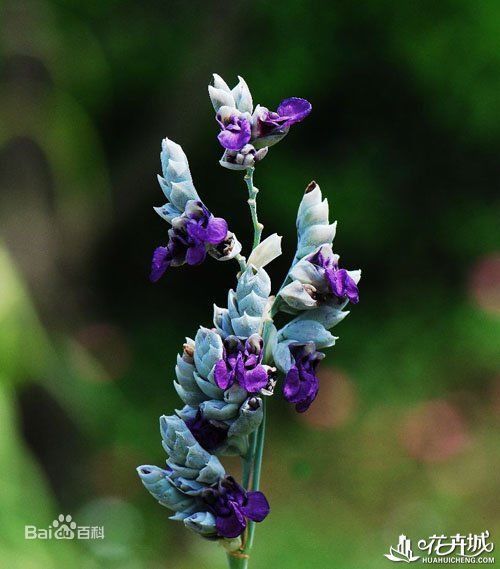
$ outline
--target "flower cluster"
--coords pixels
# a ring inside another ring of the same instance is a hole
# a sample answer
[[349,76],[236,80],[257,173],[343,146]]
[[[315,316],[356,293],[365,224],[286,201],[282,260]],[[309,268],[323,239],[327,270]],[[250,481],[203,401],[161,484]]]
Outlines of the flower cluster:
[[[253,475],[251,488],[247,477],[242,486],[226,472],[218,457],[238,454],[247,468],[255,465],[258,434],[262,432],[265,399],[273,395],[277,382],[281,381],[283,396],[301,413],[307,410],[318,394],[317,366],[325,355],[321,350],[334,345],[336,338],[329,331],[349,313],[344,309],[349,302],[357,304],[360,272],[339,268],[339,258],[331,249],[337,225],[329,223],[329,207],[317,184],[312,182],[307,188],[298,210],[297,223],[298,239],[297,250],[283,285],[275,296],[271,296],[271,281],[265,267],[281,254],[281,237],[273,233],[260,243],[261,227],[253,210],[255,246],[246,260],[241,254],[241,246],[223,218],[214,217],[200,199],[193,185],[186,156],[179,145],[164,139],[161,154],[163,175],[158,180],[169,202],[155,211],[170,224],[168,243],[154,251],[151,279],[157,281],[169,266],[201,264],[207,254],[219,260],[237,258],[240,267],[235,288],[228,291],[226,307],[214,306],[213,327],[200,327],[193,339],[187,338],[176,364],[174,387],[183,404],[173,415],[160,417],[160,430],[167,459],[165,468],[148,465],[138,467],[138,473],[145,487],[161,504],[174,512],[172,518],[204,537],[219,540],[228,547],[231,540],[243,538],[248,523],[261,522],[269,512],[268,500],[258,489],[258,476]],[[233,90],[216,74],[209,92],[221,129],[218,138],[225,150],[221,165],[234,169],[245,169],[251,174],[256,161],[264,156],[268,147],[284,137],[292,125],[306,117],[312,108],[306,100],[294,98],[283,101],[274,113],[259,105],[254,109],[251,95],[243,78]],[[249,192],[254,209],[256,192],[248,175]],[[273,321],[277,313],[281,313],[279,329]]]
[[209,85],[209,95],[216,113],[216,120],[220,127],[220,131],[217,138],[225,151],[220,163],[226,168],[240,170],[252,167],[266,156],[269,147],[275,144],[285,137],[291,126],[301,121],[308,116],[311,111],[311,104],[305,99],[294,97],[283,100],[274,112],[263,106],[257,105],[254,110],[252,95],[244,79],[240,77],[237,85],[231,90],[225,81],[219,76],[214,74],[213,85]]
[[236,483],[232,477],[228,476],[218,458],[202,448],[193,436],[182,419],[175,416],[161,416],[160,423],[163,445],[169,456],[165,469],[150,465],[139,466],[137,470],[144,485],[160,504],[176,512],[170,519],[182,521],[187,527],[207,538],[234,538],[240,535],[246,527],[246,519],[262,521],[270,510],[265,496],[260,492],[247,492]]
[[361,275],[360,271],[349,271],[338,267],[339,258],[331,249],[336,230],[336,223],[330,224],[328,201],[322,198],[321,190],[314,181],[307,188],[299,208],[297,219],[298,239],[297,251],[290,270],[275,302],[275,310],[294,315],[293,319],[277,332],[273,351],[275,365],[285,374],[283,393],[286,400],[294,404],[298,412],[306,412],[318,393],[319,383],[315,372],[319,361],[325,356],[319,349],[333,346],[337,338],[328,332],[349,313],[343,310],[349,302],[357,303],[359,298],[357,285]]
[[150,279],[154,282],[160,279],[169,266],[179,266],[184,264],[197,265],[203,262],[207,253],[218,260],[224,261],[234,258],[241,250],[241,246],[233,234],[228,231],[228,223],[222,218],[214,217],[200,199],[193,183],[186,156],[179,144],[165,138],[162,143],[161,160],[163,176],[157,176],[160,186],[168,200],[162,207],[154,208],[156,212],[172,226],[168,232],[168,244],[154,249]]
[[[274,368],[262,364],[263,352],[263,341],[259,333],[269,291],[267,274],[249,266],[246,280],[241,277],[236,290],[229,293],[233,307],[227,321],[240,332],[256,330],[247,336],[223,335],[215,329],[200,328],[193,340],[187,339],[182,352],[177,359],[175,389],[185,404],[175,415],[162,417],[160,422],[164,448],[169,456],[166,470],[147,465],[138,468],[138,472],[145,486],[162,504],[176,512],[172,519],[182,520],[187,527],[207,537],[220,538],[235,538],[246,528],[246,518],[260,522],[269,510],[265,496],[259,492],[246,492],[225,474],[217,455],[235,454],[244,456],[249,450],[249,435],[258,428],[262,420],[262,397],[272,394]],[[252,318],[251,322],[245,322],[236,310],[239,301],[253,314],[244,318]],[[255,299],[245,304],[244,299]]]

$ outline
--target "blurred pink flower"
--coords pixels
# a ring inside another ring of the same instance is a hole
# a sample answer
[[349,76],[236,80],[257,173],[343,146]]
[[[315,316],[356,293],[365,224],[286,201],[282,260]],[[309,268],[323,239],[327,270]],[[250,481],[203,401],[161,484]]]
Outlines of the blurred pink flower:
[[484,310],[500,316],[500,253],[496,252],[479,259],[471,270],[469,284],[469,293],[476,303]]
[[469,442],[469,436],[463,417],[457,408],[445,400],[434,400],[422,404],[410,411],[404,419],[400,433],[402,445],[411,457],[426,462],[433,462],[444,461],[455,455],[464,449]]

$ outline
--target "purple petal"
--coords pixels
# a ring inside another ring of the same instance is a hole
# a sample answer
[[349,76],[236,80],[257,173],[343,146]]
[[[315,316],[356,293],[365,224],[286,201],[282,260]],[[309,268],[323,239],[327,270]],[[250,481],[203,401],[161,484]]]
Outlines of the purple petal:
[[313,256],[308,260],[312,263],[318,266],[323,268],[327,268],[329,265],[328,261],[325,257],[320,249],[317,253],[313,254]]
[[216,527],[219,534],[220,535],[227,538],[235,538],[242,534],[246,527],[246,521],[240,509],[234,504],[230,502],[231,513],[227,516],[221,517],[217,515],[216,522]]
[[151,282],[157,282],[165,272],[170,265],[171,261],[171,257],[169,251],[166,247],[161,246],[156,248],[153,254],[150,277]]
[[169,229],[169,235],[170,239],[168,244],[168,248],[170,252],[171,259],[171,266],[180,266],[185,263],[186,259],[186,254],[188,246],[188,243],[185,236],[181,232],[174,229]]
[[233,369],[236,367],[239,355],[238,351],[237,353],[230,353],[226,355],[226,361],[230,368]]
[[346,287],[346,294],[348,298],[353,304],[357,304],[359,301],[359,293],[358,288],[356,284],[352,278],[347,274]]
[[283,393],[286,400],[290,402],[294,399],[300,388],[300,379],[298,370],[296,366],[293,366],[286,375],[284,384],[283,389]]
[[211,217],[208,222],[206,230],[206,242],[213,244],[218,244],[225,240],[228,230],[228,225],[225,219],[217,217]]
[[316,393],[316,394],[295,405],[295,409],[298,413],[302,413],[307,411],[314,400],[316,398],[317,392]]
[[194,239],[200,241],[205,241],[206,239],[207,231],[205,227],[201,223],[194,221],[190,221],[186,226],[186,231],[189,236]]
[[287,400],[291,403],[300,403],[305,400],[310,396],[312,389],[311,383],[303,378],[301,377],[300,385],[298,391],[292,396]]
[[252,492],[247,492],[247,503],[242,509],[243,514],[251,520],[256,522],[260,522],[264,520],[270,511],[270,507],[268,501],[263,493],[258,491]]
[[345,275],[342,273],[346,273],[346,271],[342,269],[340,270],[326,269],[325,274],[332,292],[336,297],[343,298],[345,295],[345,287],[344,283]]
[[259,356],[256,354],[251,354],[246,357],[245,362],[245,366],[248,368],[252,368],[256,366],[259,362]]
[[195,265],[200,264],[204,260],[206,256],[206,251],[204,243],[198,243],[188,248],[186,255],[186,262],[190,265]]
[[282,118],[286,118],[286,127],[301,121],[308,116],[312,108],[311,104],[307,100],[300,98],[293,97],[288,99],[283,100],[277,108],[277,112]]
[[237,355],[235,367],[235,371],[236,377],[238,382],[243,386],[245,377],[245,372],[246,372],[243,359],[241,352],[237,354]]
[[228,496],[230,496],[230,500],[241,506],[244,502],[246,497],[246,491],[241,485],[237,483],[233,476],[227,475],[224,480],[222,484],[228,491]]
[[227,389],[232,383],[231,379],[228,373],[225,360],[221,358],[216,364],[214,368],[214,378],[217,386],[221,389]]
[[245,372],[242,386],[250,393],[256,393],[267,386],[269,381],[268,374],[266,370],[262,365],[258,365],[258,366],[251,370]]
[[319,382],[316,376],[309,374],[310,380],[303,381],[301,384],[301,388],[295,399],[290,402],[296,403],[295,408],[297,412],[302,413],[308,410],[308,409],[317,396],[319,389]]
[[244,118],[238,118],[233,116],[230,123],[224,126],[224,129],[218,134],[218,140],[223,147],[230,150],[239,150],[249,142],[251,137],[251,129],[250,122]]

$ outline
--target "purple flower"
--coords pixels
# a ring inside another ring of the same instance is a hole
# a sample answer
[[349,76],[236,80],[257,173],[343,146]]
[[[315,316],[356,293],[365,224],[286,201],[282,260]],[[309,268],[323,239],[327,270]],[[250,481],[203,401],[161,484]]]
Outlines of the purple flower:
[[301,413],[306,411],[312,403],[316,397],[319,389],[319,383],[316,373],[316,369],[319,363],[325,356],[322,352],[316,351],[315,343],[311,342],[306,344],[297,344],[289,346],[294,360],[294,363],[285,377],[283,389],[284,396],[287,401],[295,404],[296,411]]
[[213,488],[206,489],[202,495],[209,509],[216,519],[216,527],[219,535],[228,538],[236,538],[244,532],[247,524],[247,519],[257,522],[264,521],[270,510],[269,504],[263,493],[258,491],[252,491],[248,492],[230,476],[226,476],[220,480],[217,489]]
[[218,136],[218,140],[225,149],[231,151],[240,151],[249,143],[256,143],[260,149],[264,146],[276,143],[287,134],[290,126],[303,120],[311,111],[311,104],[304,99],[294,97],[282,101],[275,112],[271,111],[264,107],[257,107],[252,118],[248,113],[242,114],[237,110],[227,106],[222,106],[215,117],[221,128],[221,131]]
[[253,139],[264,139],[268,137],[280,137],[284,136],[292,125],[301,121],[311,112],[312,106],[307,100],[300,98],[292,97],[281,102],[275,113],[262,106],[256,114],[252,135]]
[[228,224],[223,218],[217,218],[212,215],[202,202],[192,200],[187,203],[185,211],[182,215],[172,220],[173,227],[168,231],[169,239],[168,245],[156,248],[153,255],[150,280],[156,283],[170,266],[179,266],[185,263],[196,266],[205,260],[207,248],[212,248],[224,242],[228,233]]
[[207,451],[212,452],[224,443],[227,437],[228,426],[219,421],[209,420],[203,417],[201,410],[199,408],[194,418],[185,420],[185,423],[199,444]]
[[221,115],[218,113],[216,118],[222,129],[218,136],[218,140],[223,147],[229,150],[240,150],[250,141],[251,135],[251,128],[250,121],[245,117],[233,114],[226,120],[222,120]]
[[227,234],[228,228],[227,222],[222,218],[218,218],[213,216],[202,202],[198,201],[190,201],[186,204],[185,213],[188,219],[186,223],[186,230],[189,236],[200,240],[210,244],[217,244],[224,240]]
[[320,250],[309,259],[311,263],[323,269],[325,274],[325,278],[328,284],[330,290],[333,295],[342,300],[348,300],[355,304],[359,302],[359,295],[358,288],[355,282],[349,274],[347,270],[339,268],[335,256],[325,256]]
[[249,393],[256,393],[267,387],[270,382],[269,373],[270,367],[262,365],[263,351],[263,339],[257,334],[253,334],[244,342],[235,336],[229,336],[224,342],[224,354],[223,359],[219,360],[215,366],[214,373],[216,383],[218,387],[225,390],[237,382]]

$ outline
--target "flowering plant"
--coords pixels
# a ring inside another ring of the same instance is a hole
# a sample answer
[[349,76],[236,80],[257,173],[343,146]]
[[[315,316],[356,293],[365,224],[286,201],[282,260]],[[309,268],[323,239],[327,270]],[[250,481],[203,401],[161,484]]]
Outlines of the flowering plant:
[[[185,405],[174,414],[160,417],[160,429],[164,448],[168,457],[164,468],[148,465],[138,467],[138,473],[144,485],[160,504],[175,512],[171,517],[206,539],[217,541],[227,550],[229,567],[247,568],[257,522],[264,521],[270,510],[268,499],[259,491],[266,419],[266,399],[274,394],[278,383],[284,397],[299,413],[306,412],[318,394],[319,382],[315,371],[325,354],[319,350],[335,345],[336,338],[329,331],[349,313],[344,309],[349,302],[357,303],[360,272],[339,268],[339,257],[331,250],[337,224],[330,224],[328,203],[315,182],[309,184],[299,206],[297,218],[298,243],[296,253],[285,279],[275,296],[271,296],[271,281],[264,267],[281,254],[281,237],[274,233],[261,241],[263,227],[257,216],[257,189],[252,182],[256,164],[266,156],[268,149],[286,136],[291,126],[303,120],[311,111],[311,105],[304,99],[290,98],[283,101],[275,112],[257,104],[254,110],[251,94],[243,78],[232,90],[217,74],[208,90],[220,130],[217,138],[224,149],[220,164],[225,168],[244,171],[254,232],[253,248],[247,259],[241,253],[242,247],[226,221],[213,215],[200,198],[194,186],[185,154],[179,145],[167,139],[162,142],[160,186],[168,201],[155,211],[170,224],[167,243],[153,251],[151,281],[159,280],[169,267],[201,264],[208,255],[219,261],[236,260],[239,265],[236,287],[228,292],[227,307],[214,307],[213,328],[200,327],[193,339],[187,338],[181,354],[177,357],[175,389]],[[219,457],[238,454],[244,463],[241,485],[225,471]],[[282,316],[278,326],[274,321],[279,312]]]

